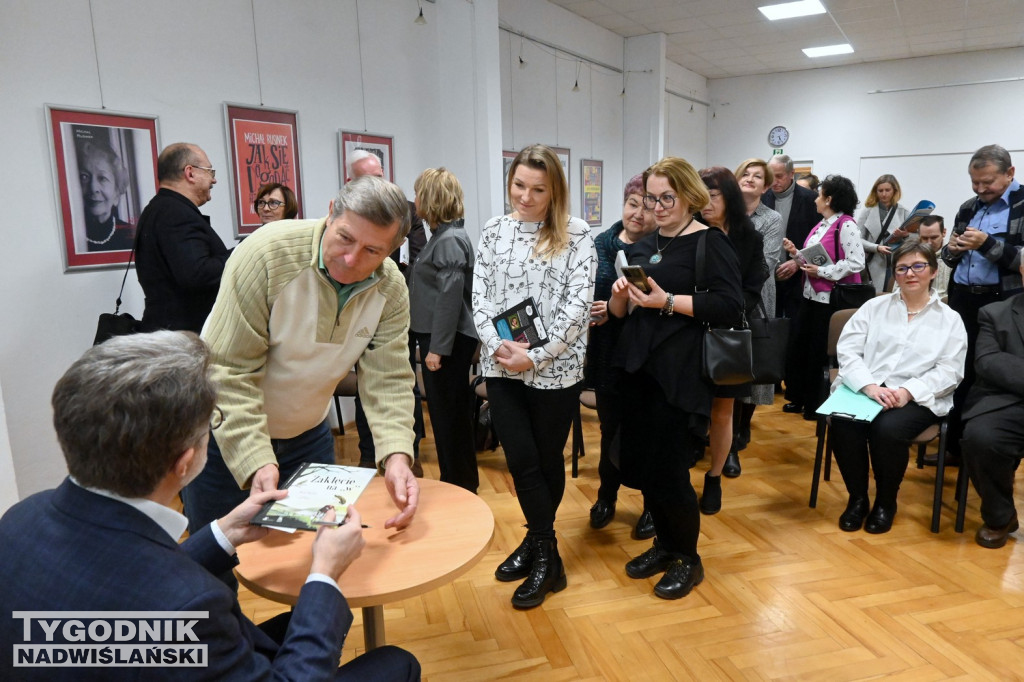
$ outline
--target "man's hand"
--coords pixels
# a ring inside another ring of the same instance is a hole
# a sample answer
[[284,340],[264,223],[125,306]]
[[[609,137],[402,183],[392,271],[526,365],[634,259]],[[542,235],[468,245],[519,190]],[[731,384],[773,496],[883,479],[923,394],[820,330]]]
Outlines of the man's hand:
[[220,529],[232,545],[237,547],[243,544],[257,540],[265,536],[268,532],[267,528],[251,525],[250,521],[266,503],[275,500],[279,500],[287,496],[287,490],[279,490],[276,489],[252,494],[243,502],[226,515],[216,521]]
[[268,464],[257,470],[252,479],[251,486],[251,495],[277,489],[279,480],[279,470],[277,464]]
[[[362,532],[362,520],[358,512],[353,506],[349,506],[344,524],[339,526],[322,526],[318,529],[312,548],[313,558],[309,573],[319,573],[337,580],[353,561],[358,558],[365,544]],[[324,516],[324,521],[335,521],[335,512],[332,507]]]
[[416,511],[418,505],[419,485],[410,467],[411,456],[404,453],[394,453],[387,457],[384,474],[386,487],[400,513],[385,522],[385,528],[393,528],[402,529],[409,525]]
[[976,250],[984,244],[988,237],[988,235],[974,227],[967,227],[964,233],[959,235],[954,235],[954,238],[951,242],[955,241],[956,245],[958,251],[972,250]]
[[528,370],[534,367],[534,363],[526,352],[529,347],[529,343],[503,340],[501,345],[508,351],[508,357],[504,357],[500,354],[496,352],[495,357],[498,363],[506,370],[512,372],[519,372]]
[[424,360],[424,364],[429,371],[435,371],[441,368],[441,356],[435,353],[431,352],[426,355]]
[[796,260],[790,260],[780,264],[776,269],[774,277],[778,280],[783,281],[790,279],[798,270],[798,264]]

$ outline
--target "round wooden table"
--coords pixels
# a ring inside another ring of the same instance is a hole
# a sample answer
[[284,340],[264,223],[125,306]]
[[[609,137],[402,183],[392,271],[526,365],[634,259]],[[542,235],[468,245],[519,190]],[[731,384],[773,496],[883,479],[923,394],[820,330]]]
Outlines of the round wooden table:
[[[363,608],[364,641],[368,650],[385,644],[383,605],[421,594],[452,581],[469,570],[486,552],[493,536],[494,520],[491,510],[479,497],[462,488],[435,480],[419,479],[420,497],[417,512],[411,524],[404,530],[384,529],[384,521],[398,513],[381,477],[375,477],[354,505],[367,527],[363,532],[366,543],[362,552],[337,581],[350,606]],[[240,564],[234,569],[239,581],[255,594],[280,603],[295,604],[308,575],[312,559],[311,549],[315,533],[304,531],[289,533],[272,530],[265,538],[237,548]]]

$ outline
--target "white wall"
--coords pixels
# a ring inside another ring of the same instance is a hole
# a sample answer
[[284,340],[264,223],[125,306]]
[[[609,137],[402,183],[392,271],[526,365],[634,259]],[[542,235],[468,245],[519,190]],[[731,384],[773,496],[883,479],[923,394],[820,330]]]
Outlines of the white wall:
[[[666,127],[665,140],[665,155],[678,156],[688,160],[697,170],[712,164],[708,164],[708,122],[710,118],[709,107],[698,102],[708,102],[709,93],[707,79],[672,62],[666,61],[666,83],[664,99]],[[690,100],[678,95],[686,95]]]
[[[709,81],[714,118],[709,125],[709,162],[733,168],[748,156],[770,157],[767,132],[779,123],[788,127],[792,137],[783,150],[795,159],[813,159],[815,174],[840,173],[855,181],[862,202],[883,167],[894,173],[903,187],[905,204],[925,197],[937,203],[936,213],[951,217],[960,203],[971,196],[966,162],[972,152],[985,144],[998,143],[1012,151],[1024,149],[1024,129],[1018,124],[1024,99],[1024,81],[971,85],[954,85],[963,82],[1019,78],[1024,72],[1024,49],[1008,49]],[[926,88],[886,94],[867,94],[872,91],[901,88]],[[1018,166],[1024,163],[1024,156],[1016,154]]]
[[2,382],[0,382],[0,515],[18,500],[18,491],[14,469],[13,454],[11,450],[6,423],[6,419],[2,388]]
[[[468,226],[493,215],[500,121],[481,126],[479,119],[493,112],[499,99],[497,79],[473,73],[477,63],[496,71],[497,0],[441,0],[423,5],[427,26],[412,24],[418,10],[415,0],[310,0],[282,3],[273,0],[165,1],[159,0],[0,0],[0,84],[0,118],[8,131],[7,150],[18,166],[7,175],[7,203],[0,226],[4,247],[0,252],[0,317],[8,322],[0,337],[0,376],[17,487],[22,496],[58,483],[65,470],[50,423],[49,396],[58,377],[92,342],[97,314],[111,309],[121,277],[117,271],[63,273],[43,104],[47,103],[158,115],[161,146],[181,139],[202,145],[216,168],[228,172],[221,106],[226,101],[260,105],[268,106],[298,110],[303,179],[307,215],[322,215],[340,183],[336,139],[338,128],[394,134],[396,180],[410,196],[416,175],[426,166],[446,165],[465,182]],[[226,243],[232,244],[232,215],[227,181],[221,181],[204,210]],[[144,304],[134,274],[129,275],[124,308],[139,317]],[[95,18],[95,44],[89,9]]]

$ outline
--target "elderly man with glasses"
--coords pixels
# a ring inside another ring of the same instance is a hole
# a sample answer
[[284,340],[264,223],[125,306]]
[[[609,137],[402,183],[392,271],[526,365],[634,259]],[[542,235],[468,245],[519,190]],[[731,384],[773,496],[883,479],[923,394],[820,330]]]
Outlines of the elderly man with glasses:
[[212,187],[216,182],[216,172],[205,152],[195,144],[176,143],[164,148],[158,159],[159,190],[144,210],[139,220],[135,259],[138,277],[146,298],[142,324],[142,331],[165,329],[199,332],[215,301],[225,263],[230,253],[199,208],[210,200]]

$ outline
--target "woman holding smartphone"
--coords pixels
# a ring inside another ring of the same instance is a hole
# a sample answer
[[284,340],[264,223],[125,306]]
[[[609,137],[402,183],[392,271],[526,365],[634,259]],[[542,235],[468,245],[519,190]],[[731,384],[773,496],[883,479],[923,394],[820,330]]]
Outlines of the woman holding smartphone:
[[[579,399],[597,263],[596,251],[589,225],[569,215],[568,187],[560,161],[553,151],[542,144],[524,147],[510,165],[507,189],[513,213],[491,219],[482,230],[477,251],[472,293],[474,319],[481,344],[481,363],[495,427],[499,435],[528,529],[524,540],[496,570],[498,581],[522,581],[511,600],[516,609],[540,606],[548,593],[566,588],[565,571],[557,550],[554,523],[565,485],[564,448]],[[537,344],[500,337],[492,319],[532,299],[541,327]]]
[[[663,599],[681,599],[703,580],[704,573],[697,547],[700,519],[697,497],[690,480],[688,464],[695,443],[707,433],[713,396],[712,385],[702,377],[702,350],[704,325],[727,326],[740,322],[743,301],[738,259],[727,235],[694,220],[694,214],[710,202],[710,193],[691,164],[681,158],[666,157],[645,171],[645,205],[653,211],[657,230],[637,243],[630,255],[630,264],[643,267],[651,293],[645,293],[624,277],[614,282],[608,312],[626,321],[616,352],[616,364],[624,369],[619,383],[622,405],[620,461],[624,478],[640,481],[646,508],[651,512],[657,534],[652,547],[626,564],[626,573],[637,580],[664,573],[653,592]],[[705,257],[705,282],[696,282],[697,258]],[[698,246],[706,247],[706,257],[698,253]]]

